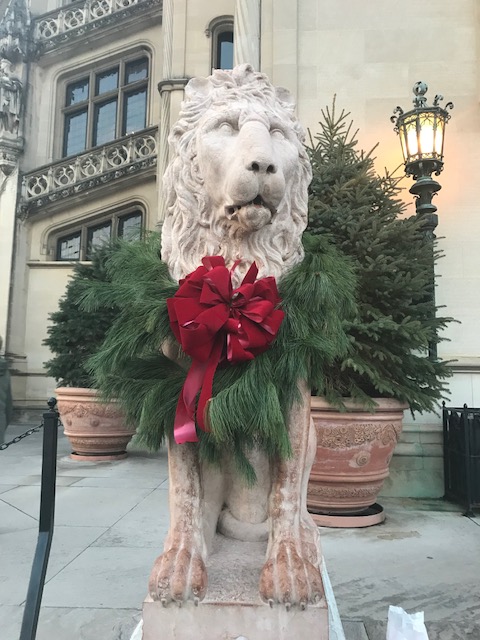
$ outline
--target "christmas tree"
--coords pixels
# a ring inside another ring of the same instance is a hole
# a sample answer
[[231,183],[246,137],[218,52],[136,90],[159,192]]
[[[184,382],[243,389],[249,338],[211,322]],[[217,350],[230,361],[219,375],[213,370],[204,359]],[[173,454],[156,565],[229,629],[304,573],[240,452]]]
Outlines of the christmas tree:
[[60,300],[58,310],[48,315],[51,323],[48,329],[48,336],[43,343],[49,347],[54,357],[44,364],[46,371],[62,386],[91,388],[94,384],[92,377],[85,367],[86,360],[98,351],[118,312],[114,306],[108,305],[99,306],[95,311],[86,311],[79,304],[82,293],[86,285],[95,282],[108,282],[108,275],[105,268],[106,261],[114,246],[105,245],[94,251],[89,264],[77,263],[64,295]]
[[310,143],[308,148],[313,170],[313,178],[310,188],[309,221],[308,231],[313,234],[328,236],[342,253],[353,261],[357,277],[357,316],[345,325],[351,341],[350,353],[326,368],[325,387],[316,391],[338,405],[343,397],[353,397],[370,405],[373,397],[392,397],[409,404],[412,411],[434,410],[437,401],[445,395],[445,380],[450,374],[448,364],[428,356],[428,346],[441,341],[440,331],[452,320],[436,314],[432,270],[433,263],[441,256],[422,229],[422,221],[413,216],[405,218],[405,205],[399,197],[399,179],[387,173],[383,176],[376,174],[372,149],[368,154],[360,150],[348,113],[343,111],[337,116],[334,103],[332,108],[323,110],[319,133]]

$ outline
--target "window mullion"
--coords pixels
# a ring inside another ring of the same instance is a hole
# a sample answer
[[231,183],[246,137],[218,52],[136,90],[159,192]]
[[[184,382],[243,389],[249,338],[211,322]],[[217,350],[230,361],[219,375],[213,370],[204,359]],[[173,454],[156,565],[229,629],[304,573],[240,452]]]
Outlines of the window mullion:
[[92,147],[93,135],[94,107],[95,95],[95,73],[91,70],[89,80],[88,108],[87,117],[87,143],[86,148],[89,149]]

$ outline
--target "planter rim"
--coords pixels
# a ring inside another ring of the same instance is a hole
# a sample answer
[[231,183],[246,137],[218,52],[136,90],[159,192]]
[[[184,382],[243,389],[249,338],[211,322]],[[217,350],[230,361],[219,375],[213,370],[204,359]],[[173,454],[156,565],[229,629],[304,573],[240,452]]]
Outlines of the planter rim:
[[65,396],[63,395],[81,396],[97,397],[99,394],[98,390],[92,388],[74,387],[59,387],[55,389],[55,395],[58,395]]
[[385,411],[403,411],[409,408],[409,404],[392,398],[371,398],[378,405],[371,409],[365,407],[361,402],[347,398],[343,401],[347,410],[346,412],[341,412],[338,408],[331,404],[322,396],[311,396],[311,408],[331,411],[337,413],[359,412],[368,413],[373,413]]

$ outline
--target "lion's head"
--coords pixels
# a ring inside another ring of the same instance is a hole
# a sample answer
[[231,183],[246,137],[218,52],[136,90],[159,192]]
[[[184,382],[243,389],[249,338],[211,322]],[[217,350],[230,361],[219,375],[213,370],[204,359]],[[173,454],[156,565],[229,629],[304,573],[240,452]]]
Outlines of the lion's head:
[[164,177],[164,188],[168,212],[162,230],[162,257],[167,263],[173,278],[180,279],[198,267],[203,257],[209,255],[223,255],[228,266],[241,259],[236,274],[237,281],[254,260],[258,264],[260,277],[268,275],[279,276],[303,258],[301,236],[307,224],[307,190],[311,177],[311,169],[303,144],[304,132],[294,115],[294,101],[286,90],[273,87],[265,75],[256,72],[248,65],[241,65],[230,71],[217,70],[210,77],[193,79],[187,85],[179,119],[169,136],[174,153]]

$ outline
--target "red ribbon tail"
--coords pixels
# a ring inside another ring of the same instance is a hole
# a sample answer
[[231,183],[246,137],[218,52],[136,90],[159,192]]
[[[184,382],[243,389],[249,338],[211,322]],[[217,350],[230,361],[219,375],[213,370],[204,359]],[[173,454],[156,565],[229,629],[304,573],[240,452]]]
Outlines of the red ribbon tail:
[[207,364],[197,410],[197,421],[198,425],[202,431],[207,432],[211,430],[205,425],[205,412],[206,406],[212,395],[213,379],[217,368],[221,358],[224,340],[224,338],[220,333],[217,337]]
[[195,401],[198,391],[202,388],[202,383],[208,363],[194,360],[187,374],[177,405],[174,424],[174,439],[177,444],[182,444],[188,442],[197,442],[198,438],[196,433],[195,420]]

